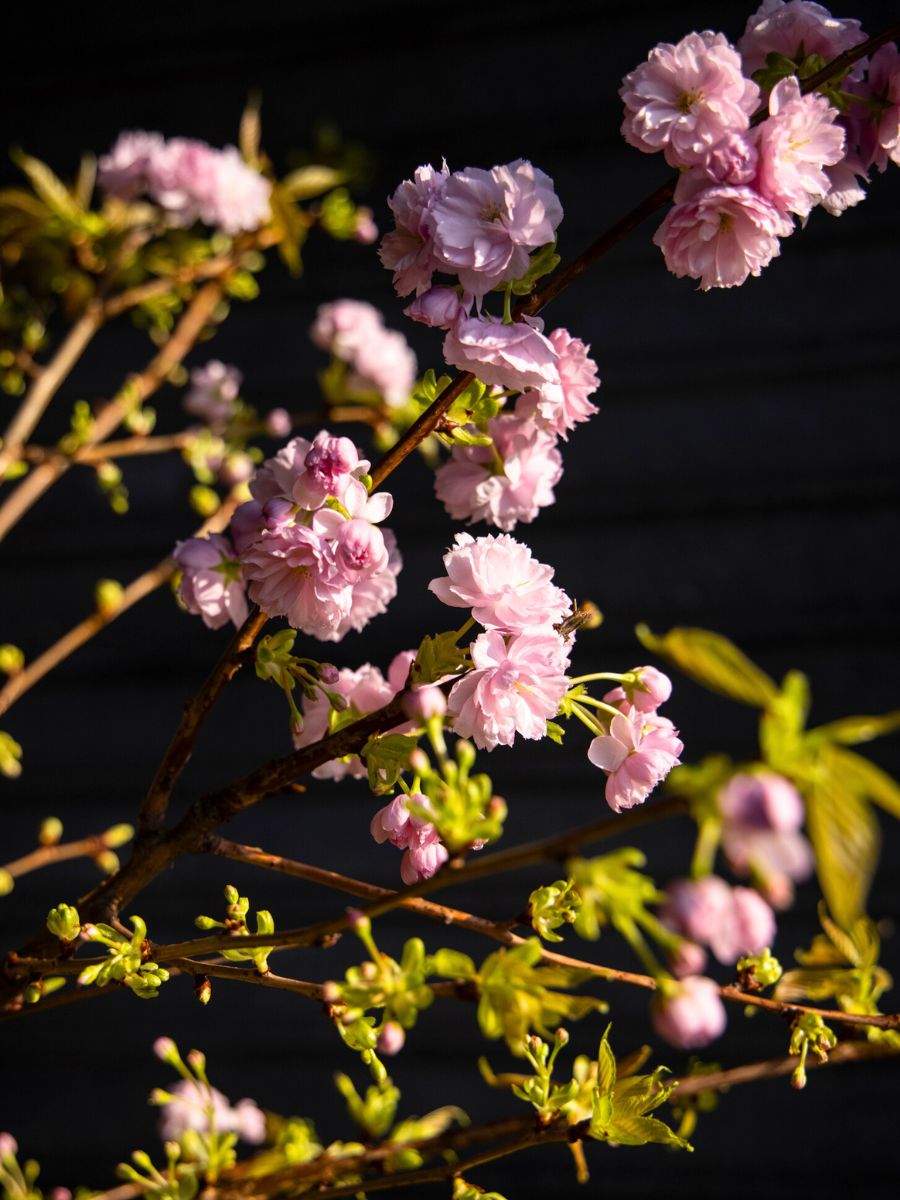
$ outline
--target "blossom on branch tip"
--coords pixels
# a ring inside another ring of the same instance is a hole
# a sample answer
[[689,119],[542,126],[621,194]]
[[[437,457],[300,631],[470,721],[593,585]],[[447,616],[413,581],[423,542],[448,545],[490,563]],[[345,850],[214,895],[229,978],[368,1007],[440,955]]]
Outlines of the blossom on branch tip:
[[443,560],[447,575],[430,581],[428,587],[444,604],[459,608],[471,608],[474,619],[484,627],[511,633],[556,625],[572,612],[571,600],[562,590],[551,583],[555,570],[535,560],[529,547],[506,534],[482,536],[476,539],[465,533],[459,533]]
[[394,216],[396,228],[384,236],[378,253],[383,265],[393,271],[393,282],[398,295],[405,296],[414,291],[420,296],[429,289],[434,271],[438,268],[435,262],[432,237],[433,225],[431,210],[449,178],[449,170],[445,162],[439,171],[429,164],[417,168],[413,179],[402,182],[387,202]]
[[672,683],[668,676],[653,666],[633,667],[629,673],[637,676],[637,682],[627,683],[613,689],[604,696],[604,701],[619,706],[624,700],[638,711],[644,713],[652,713],[670,698],[672,693]]
[[434,875],[449,857],[437,831],[432,823],[409,811],[406,800],[426,809],[431,807],[427,797],[419,793],[411,793],[408,797],[403,795],[397,796],[386,806],[377,812],[370,823],[370,833],[377,843],[388,841],[394,846],[405,851],[401,864],[401,878],[408,886]]
[[619,94],[625,103],[625,118],[620,131],[628,143],[645,152],[663,151],[669,165],[682,168],[703,165],[712,147],[727,133],[745,131],[759,100],[759,87],[743,75],[740,55],[721,33],[690,33],[676,44],[661,44],[651,51],[647,61],[626,76]]
[[608,733],[595,737],[588,748],[588,759],[607,774],[605,793],[607,803],[615,813],[644,802],[649,794],[679,763],[683,746],[671,721],[653,712],[644,713],[627,705],[622,711],[611,719]]
[[765,66],[769,53],[776,53],[799,64],[799,59],[816,54],[827,62],[866,39],[858,20],[834,18],[829,11],[820,4],[804,0],[764,0],[761,7],[749,18],[744,32],[737,44],[743,60],[744,71],[748,75]]
[[243,376],[237,367],[215,360],[210,360],[204,366],[192,369],[190,376],[190,387],[184,398],[183,405],[187,412],[212,426],[224,426],[235,414]]
[[824,97],[813,94],[801,95],[799,81],[791,75],[776,84],[769,96],[770,117],[760,126],[758,139],[759,165],[755,185],[761,194],[780,210],[806,218],[814,205],[827,195],[832,183],[823,168],[841,162],[844,152],[845,132],[835,121],[839,114]]

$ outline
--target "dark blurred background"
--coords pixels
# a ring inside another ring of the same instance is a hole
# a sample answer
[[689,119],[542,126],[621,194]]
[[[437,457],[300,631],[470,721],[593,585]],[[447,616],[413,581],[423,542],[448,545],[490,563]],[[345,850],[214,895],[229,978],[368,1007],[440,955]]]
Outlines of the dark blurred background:
[[[897,170],[873,180],[868,201],[836,220],[818,211],[766,272],[740,289],[702,294],[666,273],[648,223],[554,304],[551,319],[591,343],[603,378],[600,415],[570,438],[556,506],[518,532],[572,594],[593,599],[607,615],[603,629],[581,638],[575,667],[620,670],[645,660],[632,626],[706,625],[730,636],[775,675],[799,666],[811,677],[814,722],[898,706],[897,441]],[[422,161],[488,166],[526,155],[554,177],[565,211],[560,248],[569,257],[662,180],[666,166],[621,142],[618,82],[658,42],[711,26],[738,38],[749,10],[742,2],[447,5],[340,3],[327,4],[163,4],[20,12],[7,38],[1,82],[6,140],[72,174],[82,150],[105,151],[121,129],[139,128],[232,143],[248,92],[262,91],[263,143],[279,168],[313,139],[317,122],[330,121],[372,154],[371,182],[359,198],[387,226],[386,195]],[[233,1099],[247,1094],[276,1111],[315,1116],[325,1140],[354,1136],[330,1079],[338,1066],[367,1081],[314,1005],[289,995],[217,984],[205,1010],[177,979],[151,1004],[126,994],[0,1026],[0,1121],[44,1167],[43,1183],[111,1186],[114,1164],[138,1145],[158,1153],[149,1089],[168,1080],[150,1045],[162,1032],[208,1053],[213,1081]],[[4,783],[0,863],[27,851],[42,816],[59,815],[72,838],[132,817],[179,716],[226,640],[180,612],[165,588],[115,624],[19,702],[2,724],[25,746],[25,775]],[[733,1091],[698,1128],[694,1156],[598,1147],[588,1153],[595,1177],[582,1194],[653,1195],[694,1196],[890,1195],[897,1069],[889,1063],[816,1072],[802,1095],[782,1079]],[[192,528],[185,466],[158,457],[126,463],[131,513],[113,517],[88,472],[71,471],[34,509],[3,545],[0,635],[33,657],[90,610],[96,579],[136,577]],[[373,249],[312,236],[301,280],[269,266],[258,302],[236,306],[226,326],[188,362],[220,357],[245,372],[244,398],[261,409],[314,407],[322,358],[305,333],[320,302],[346,295],[376,302],[417,348],[421,369],[440,363],[439,337],[406,321]],[[387,885],[397,882],[398,855],[369,840],[372,799],[363,784],[323,782],[242,815],[230,836]],[[395,528],[405,560],[400,596],[386,615],[326,653],[341,665],[380,664],[447,621],[426,588],[453,533],[417,458],[392,478]],[[457,1102],[476,1120],[516,1110],[518,1103],[484,1087],[474,1062],[486,1048],[496,1069],[512,1063],[504,1047],[479,1041],[474,1011],[443,1001],[424,1015],[392,1069],[406,1115]],[[497,751],[485,764],[511,805],[505,845],[589,820],[604,810],[601,783],[573,728],[569,753],[549,744]],[[188,938],[197,912],[217,912],[229,880],[288,927],[341,911],[343,898],[261,872],[199,859],[183,861],[138,902],[155,940]],[[286,749],[286,719],[278,694],[244,673],[220,702],[178,790],[176,807]],[[712,750],[754,755],[755,714],[678,680],[669,712],[681,729],[689,762]],[[37,435],[55,437],[75,398],[101,399],[151,354],[146,338],[120,322],[91,347]],[[0,946],[19,945],[51,905],[85,891],[95,876],[88,862],[27,876],[0,906]],[[472,1173],[476,1182],[522,1200],[577,1191],[566,1150],[557,1146]],[[788,1032],[780,1020],[730,1011],[729,1034],[706,1055],[726,1065],[785,1052]],[[499,877],[447,900],[500,919],[520,910],[530,888],[555,877],[553,866]],[[886,925],[885,961],[897,968],[897,831],[885,823],[885,854],[869,907]],[[685,869],[692,839],[685,821],[641,833],[651,872],[663,880]],[[620,1053],[647,1038],[647,995],[607,988]],[[278,960],[299,978],[337,976],[360,952],[347,938],[334,951],[302,950]],[[776,951],[785,960],[813,934],[816,889],[808,885],[781,921]],[[490,946],[391,917],[378,937],[392,951],[410,932],[484,956]],[[898,18],[897,4],[859,0],[853,13],[871,34]],[[592,948],[568,938],[568,948],[617,965],[633,965],[612,934]],[[183,426],[178,392],[168,388],[156,400],[162,431]],[[900,741],[874,743],[871,757],[900,772]],[[594,1017],[578,1032],[578,1047],[593,1051],[604,1021]],[[659,1046],[659,1057],[677,1071],[685,1056]]]

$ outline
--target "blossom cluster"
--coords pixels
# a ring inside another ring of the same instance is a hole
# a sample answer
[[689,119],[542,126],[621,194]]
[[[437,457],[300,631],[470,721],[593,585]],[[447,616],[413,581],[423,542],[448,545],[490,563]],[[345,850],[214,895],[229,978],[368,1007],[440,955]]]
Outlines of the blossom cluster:
[[896,46],[885,46],[872,57],[866,78],[861,66],[829,82],[825,95],[803,92],[802,81],[832,59],[866,39],[857,20],[835,18],[822,6],[809,0],[764,0],[735,47],[719,32],[690,33],[676,44],[662,43],[624,79],[620,94],[626,106],[622,132],[627,142],[645,152],[662,152],[668,163],[680,171],[673,205],[654,237],[671,272],[699,280],[701,289],[735,286],[756,275],[780,252],[780,239],[794,232],[794,217],[804,223],[816,205],[836,216],[865,197],[861,182],[874,165],[884,171],[888,159],[900,159],[900,77]]
[[389,408],[397,408],[408,400],[416,379],[417,361],[414,353],[401,333],[385,328],[380,312],[370,304],[350,299],[341,299],[320,306],[310,332],[314,344],[348,365],[349,373],[344,383],[351,393],[378,392]]
[[680,761],[683,745],[671,720],[659,714],[657,708],[671,696],[671,681],[653,667],[639,667],[628,673],[636,678],[636,683],[617,687],[606,693],[603,703],[612,710],[603,732],[593,739],[588,750],[589,760],[607,774],[605,796],[610,808],[616,813],[643,803],[651,792]]
[[[508,532],[520,521],[529,522],[554,499],[553,489],[563,471],[557,442],[598,410],[589,398],[598,387],[597,367],[588,354],[589,347],[560,327],[546,335],[538,318],[514,319],[508,303],[502,320],[483,311],[484,298],[495,289],[508,293],[530,275],[542,253],[553,246],[563,211],[550,177],[522,159],[486,170],[472,167],[451,174],[445,162],[440,170],[425,164],[399,186],[388,202],[397,225],[383,238],[380,253],[383,264],[391,270],[398,295],[417,294],[405,311],[414,320],[445,331],[443,351],[447,364],[474,375],[497,392],[499,402],[518,395],[517,402],[483,424],[479,444],[453,445],[450,460],[436,472],[436,493],[455,520],[484,521]],[[453,282],[434,283],[435,274],[453,276]]]
[[755,889],[744,887],[732,887],[718,876],[710,875],[698,880],[678,880],[669,886],[667,901],[660,916],[667,926],[689,941],[680,948],[675,968],[677,974],[697,974],[705,965],[705,947],[709,947],[716,959],[723,964],[734,964],[742,955],[755,954],[773,945],[775,932],[775,918],[772,909]]
[[121,133],[109,153],[100,158],[98,175],[100,186],[106,194],[130,203],[145,194],[163,210],[168,224],[173,227],[188,227],[199,221],[230,235],[257,229],[270,218],[271,183],[245,162],[234,146],[216,149],[201,141],[187,138],[166,139],[156,132],[133,131]]
[[733,776],[717,795],[717,806],[722,818],[722,848],[731,868],[740,876],[751,876],[775,908],[787,908],[793,900],[793,884],[810,877],[814,866],[812,848],[802,832],[805,811],[802,797],[790,781],[772,771],[760,771],[754,774],[739,773]]
[[301,436],[293,439],[258,470],[249,485],[253,499],[240,507],[232,519],[229,538],[222,534],[180,542],[174,555],[183,573],[178,592],[188,611],[201,615],[208,627],[215,628],[246,613],[245,586],[250,600],[271,616],[284,616],[293,627],[322,640],[338,641],[351,629],[361,630],[372,617],[384,611],[396,592],[396,576],[403,565],[392,532],[378,525],[391,512],[392,498],[386,491],[370,495],[366,483],[369,464],[351,440],[321,431],[311,442]]
[[516,735],[531,740],[546,736],[547,722],[555,716],[568,687],[569,644],[556,627],[573,608],[567,595],[552,583],[553,569],[535,560],[528,548],[506,534],[477,538],[461,532],[443,561],[448,575],[432,580],[428,588],[449,606],[471,610],[472,618],[485,629],[468,647],[473,668],[453,685],[447,701],[455,732],[474,741],[479,748],[491,750],[498,745],[512,745]]

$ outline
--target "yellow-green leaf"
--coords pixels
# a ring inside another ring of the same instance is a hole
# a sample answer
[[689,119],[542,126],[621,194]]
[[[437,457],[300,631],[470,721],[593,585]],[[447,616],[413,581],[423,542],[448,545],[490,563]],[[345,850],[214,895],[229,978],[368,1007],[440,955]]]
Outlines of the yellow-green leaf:
[[28,177],[39,197],[58,215],[68,220],[77,221],[83,216],[83,211],[67,187],[46,164],[18,149],[11,150],[12,158]]
[[900,728],[900,709],[880,715],[863,715],[847,717],[818,727],[810,731],[810,736],[826,741],[851,745],[869,741],[894,731]]
[[699,628],[677,627],[662,636],[654,635],[645,624],[636,627],[636,633],[644,648],[666,659],[700,684],[739,702],[765,709],[779,694],[775,682],[749,659],[728,639],[711,631]]
[[282,179],[280,186],[286,195],[295,200],[306,200],[321,194],[341,184],[346,178],[344,173],[328,166],[312,164],[300,168],[290,173]]
[[807,824],[815,854],[820,885],[829,909],[838,924],[846,928],[863,912],[880,849],[880,833],[876,819],[867,800],[850,786],[833,754],[822,754],[822,772],[807,792]]
[[832,750],[832,757],[839,762],[841,771],[850,786],[880,806],[896,818],[900,819],[900,785],[882,769],[867,759],[851,751],[837,748]]

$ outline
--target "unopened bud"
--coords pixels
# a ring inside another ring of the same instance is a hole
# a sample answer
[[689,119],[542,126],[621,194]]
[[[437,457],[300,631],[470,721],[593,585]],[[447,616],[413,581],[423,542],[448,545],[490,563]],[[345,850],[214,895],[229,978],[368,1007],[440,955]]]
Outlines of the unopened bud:
[[189,495],[189,502],[193,510],[203,518],[209,518],[217,512],[220,506],[220,499],[218,495],[212,488],[202,485],[197,485],[191,488]]
[[8,870],[4,868],[0,868],[0,897],[6,896],[12,892],[15,886],[15,880]]
[[570,1036],[565,1028],[560,1027],[555,1032],[555,1040],[559,1046],[565,1046],[570,1039]]
[[289,412],[283,408],[275,408],[266,415],[265,422],[266,430],[271,437],[281,438],[289,436],[292,428],[292,421]]
[[476,751],[474,746],[469,742],[464,739],[460,739],[456,745],[456,757],[459,764],[462,769],[468,771],[474,765],[476,758]]
[[224,896],[226,903],[230,906],[236,905],[240,897],[237,888],[232,885],[227,885],[224,889]]
[[153,1046],[153,1051],[157,1058],[169,1065],[174,1066],[181,1062],[177,1046],[173,1039],[169,1037],[163,1036],[155,1040]]
[[23,651],[18,647],[12,644],[2,644],[0,648],[0,672],[10,676],[17,674],[23,669],[25,660]]
[[119,870],[120,862],[118,857],[113,850],[104,850],[96,856],[95,861],[98,867],[104,874],[111,875]]
[[429,770],[430,764],[427,754],[418,746],[410,754],[409,762],[412,770],[419,774],[423,774]]
[[206,1063],[206,1058],[202,1051],[192,1049],[186,1056],[186,1063],[196,1072],[201,1073],[205,1071]]
[[80,932],[85,932],[89,927],[82,927],[77,909],[73,905],[61,904],[50,910],[46,922],[49,932],[64,942],[70,942],[76,939]]
[[208,976],[198,976],[194,985],[194,992],[197,999],[204,1006],[208,1004],[212,995],[212,988],[210,980]]
[[805,1088],[807,1081],[807,1077],[805,1069],[802,1065],[798,1065],[791,1074],[791,1086],[797,1090],[801,1090]]
[[63,834],[63,825],[59,818],[53,817],[48,817],[43,820],[39,829],[38,838],[39,844],[43,846],[50,846],[58,844]]
[[330,686],[336,684],[339,678],[339,671],[332,663],[320,663],[318,666],[318,678],[323,683]]
[[102,579],[95,585],[95,601],[97,612],[102,616],[107,617],[117,612],[122,606],[124,591],[122,586],[118,581],[110,579]]
[[194,923],[195,927],[204,931],[208,931],[218,926],[220,923],[213,918],[204,915],[200,915],[195,918]]
[[351,930],[358,934],[367,934],[371,932],[371,924],[370,920],[364,913],[357,909],[351,907],[346,910],[348,920]]
[[0,1132],[0,1161],[15,1157],[18,1151],[18,1146],[14,1137],[9,1132]]
[[121,823],[113,826],[106,830],[102,837],[103,842],[108,849],[115,849],[124,845],[131,840],[134,835],[134,827],[126,823]]
[[402,1026],[396,1021],[389,1021],[384,1024],[376,1044],[378,1052],[386,1056],[394,1056],[402,1049],[405,1042],[405,1032]]

